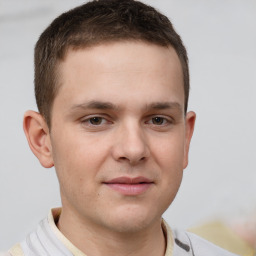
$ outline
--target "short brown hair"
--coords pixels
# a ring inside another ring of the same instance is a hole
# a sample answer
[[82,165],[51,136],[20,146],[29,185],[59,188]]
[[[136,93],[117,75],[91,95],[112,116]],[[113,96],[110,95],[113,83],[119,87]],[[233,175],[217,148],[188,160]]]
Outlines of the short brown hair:
[[189,94],[189,74],[187,53],[180,37],[176,32],[168,18],[153,8],[138,1],[130,0],[94,0],[62,14],[51,23],[41,35],[35,47],[35,54],[34,58],[35,70],[35,96],[39,112],[43,115],[49,127],[51,123],[51,111],[54,99],[58,91],[58,64],[65,58],[67,50],[72,49],[79,49],[107,42],[118,41],[125,41],[129,40],[142,41],[166,47],[171,46],[174,48],[181,62],[183,72],[185,103],[184,110],[187,111],[187,107]]

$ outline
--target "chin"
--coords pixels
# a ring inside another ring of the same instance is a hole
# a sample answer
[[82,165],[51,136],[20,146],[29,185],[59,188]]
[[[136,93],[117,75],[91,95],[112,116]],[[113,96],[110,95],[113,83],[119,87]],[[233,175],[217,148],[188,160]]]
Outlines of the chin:
[[111,222],[111,226],[116,232],[125,233],[131,233],[143,231],[155,223],[155,221],[161,221],[161,214],[158,214],[151,210],[142,209],[142,207],[126,207],[128,208],[123,207],[123,209],[118,209],[115,213],[114,215],[110,216],[109,222]]

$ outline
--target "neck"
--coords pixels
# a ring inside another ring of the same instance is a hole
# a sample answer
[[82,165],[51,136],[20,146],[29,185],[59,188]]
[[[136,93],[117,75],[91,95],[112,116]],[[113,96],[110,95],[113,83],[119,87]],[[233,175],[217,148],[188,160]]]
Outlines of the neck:
[[148,227],[138,231],[130,232],[120,232],[114,231],[93,223],[91,223],[63,209],[57,225],[59,229],[64,235],[70,241],[80,250],[88,256],[107,256],[109,255],[114,256],[121,255],[126,256],[130,255],[137,256],[164,256],[166,246],[165,237],[161,225],[161,219],[154,222]]

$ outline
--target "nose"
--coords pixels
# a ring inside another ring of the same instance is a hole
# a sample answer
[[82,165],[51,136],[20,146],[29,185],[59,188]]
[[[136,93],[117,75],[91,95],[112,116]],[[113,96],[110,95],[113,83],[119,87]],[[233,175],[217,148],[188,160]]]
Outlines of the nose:
[[124,126],[120,127],[117,135],[114,139],[115,141],[113,151],[113,157],[114,157],[116,161],[124,161],[128,162],[132,165],[135,165],[140,163],[144,161],[148,158],[150,154],[150,150],[149,150],[147,137],[146,137],[144,131],[143,133],[143,128],[140,127],[140,125],[134,124]]

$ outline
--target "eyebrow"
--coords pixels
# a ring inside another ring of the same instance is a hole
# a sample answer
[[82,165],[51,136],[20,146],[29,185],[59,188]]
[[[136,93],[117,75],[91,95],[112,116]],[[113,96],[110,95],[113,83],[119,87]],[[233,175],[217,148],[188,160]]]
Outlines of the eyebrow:
[[110,102],[94,101],[90,101],[89,102],[80,104],[76,104],[71,107],[71,110],[84,109],[93,109],[110,110],[114,110],[118,109],[118,107],[112,103]]
[[[85,103],[80,104],[76,104],[71,107],[71,111],[79,110],[79,109],[83,110],[90,109],[109,110],[118,110],[121,108],[120,107],[110,102],[106,102],[93,100]],[[181,105],[177,102],[154,102],[147,105],[146,104],[145,111],[155,110],[174,109],[180,111],[178,112],[183,112],[183,109]]]
[[177,102],[154,102],[156,103],[152,103],[146,106],[146,109],[149,110],[153,109],[154,110],[172,109],[176,109],[182,112],[182,106]]

